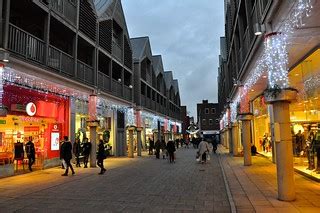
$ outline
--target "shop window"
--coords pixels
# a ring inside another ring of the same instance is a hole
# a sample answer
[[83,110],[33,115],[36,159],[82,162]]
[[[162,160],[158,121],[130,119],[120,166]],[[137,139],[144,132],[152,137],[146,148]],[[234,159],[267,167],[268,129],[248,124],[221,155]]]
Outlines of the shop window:
[[209,114],[209,108],[205,108],[205,114]]

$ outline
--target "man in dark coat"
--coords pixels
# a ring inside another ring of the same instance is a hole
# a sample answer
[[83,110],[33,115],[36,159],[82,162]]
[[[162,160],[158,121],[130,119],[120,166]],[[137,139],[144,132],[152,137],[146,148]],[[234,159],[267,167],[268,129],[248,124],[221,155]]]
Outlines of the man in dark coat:
[[160,151],[161,145],[160,140],[157,140],[155,144],[155,151],[156,149],[155,154],[156,154],[156,158],[159,159],[160,155]]
[[175,161],[174,157],[174,153],[176,150],[174,142],[171,140],[169,142],[168,140],[167,146],[166,148],[169,155],[169,159],[170,163],[174,163]]
[[105,158],[106,160],[106,152],[103,140],[100,140],[98,146],[97,160],[97,164],[101,169],[100,173],[97,174],[104,174],[106,170],[104,167],[103,162]]
[[34,164],[35,160],[35,150],[34,143],[32,141],[32,137],[29,137],[29,141],[26,143],[25,148],[26,146],[26,151],[28,159],[28,162],[29,170],[32,171],[32,165]]
[[84,168],[87,168],[88,160],[89,160],[89,156],[91,152],[91,142],[88,141],[88,138],[85,138],[84,141],[83,148],[84,164]]
[[70,141],[68,140],[68,136],[64,136],[64,141],[61,146],[61,158],[65,161],[66,169],[64,174],[61,175],[64,176],[68,176],[68,171],[70,166],[71,172],[72,170],[72,175],[76,174],[75,173],[73,168],[70,162],[72,158],[72,145]]
[[81,148],[80,143],[80,139],[76,139],[74,144],[73,147],[73,154],[75,155],[76,161],[76,167],[81,167],[80,162],[80,150]]

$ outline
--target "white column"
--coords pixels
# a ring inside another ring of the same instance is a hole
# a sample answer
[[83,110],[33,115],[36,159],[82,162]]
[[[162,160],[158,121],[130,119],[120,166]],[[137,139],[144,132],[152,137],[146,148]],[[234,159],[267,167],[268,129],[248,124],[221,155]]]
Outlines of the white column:
[[136,128],[132,127],[128,127],[129,134],[129,138],[128,151],[128,157],[130,158],[134,158],[133,143],[133,139],[134,141],[133,137],[134,129]]
[[238,137],[238,127],[237,123],[233,123],[232,126],[232,142],[233,152],[232,150],[233,156],[237,156],[239,154],[238,151],[239,142]]
[[248,113],[244,114],[239,114],[239,120],[243,121],[242,122],[242,141],[244,157],[244,166],[248,166],[252,165],[251,152],[251,121],[253,117],[251,113]]
[[296,99],[296,91],[289,90],[283,89],[280,93],[275,96],[266,94],[266,101],[272,104],[273,108],[273,113],[274,127],[274,132],[275,148],[277,171],[278,197],[279,200],[288,201],[294,201],[295,197],[294,168],[293,167],[293,155],[292,138],[290,126],[290,118],[289,105],[290,101]]

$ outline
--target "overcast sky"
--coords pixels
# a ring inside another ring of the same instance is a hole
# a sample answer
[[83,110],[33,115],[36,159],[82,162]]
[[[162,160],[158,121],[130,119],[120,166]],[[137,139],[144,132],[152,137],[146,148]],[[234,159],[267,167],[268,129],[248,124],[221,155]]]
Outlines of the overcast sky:
[[202,102],[203,99],[207,99],[211,102],[218,102],[217,85],[218,57],[220,50],[220,36],[224,36],[224,0],[122,0],[122,3],[129,32],[131,38],[145,36],[149,36],[153,55],[161,54],[162,56],[165,71],[172,70],[174,78],[178,79],[182,106],[187,104],[187,110],[190,111],[192,116],[196,116],[196,104]]

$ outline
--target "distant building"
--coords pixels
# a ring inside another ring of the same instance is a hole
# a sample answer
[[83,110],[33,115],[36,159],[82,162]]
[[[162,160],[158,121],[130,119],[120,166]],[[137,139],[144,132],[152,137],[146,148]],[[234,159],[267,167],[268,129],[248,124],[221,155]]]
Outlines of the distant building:
[[183,137],[184,139],[188,138],[188,134],[187,130],[190,125],[190,117],[188,115],[187,110],[187,106],[181,106],[181,116],[180,120],[182,121],[182,131]]
[[220,130],[219,122],[219,118],[220,114],[219,105],[218,103],[209,103],[208,100],[203,100],[202,103],[198,103],[197,106],[197,122],[198,126],[200,129],[200,133],[204,135],[214,135],[219,134],[219,128]]

